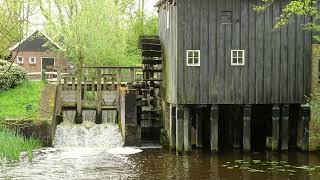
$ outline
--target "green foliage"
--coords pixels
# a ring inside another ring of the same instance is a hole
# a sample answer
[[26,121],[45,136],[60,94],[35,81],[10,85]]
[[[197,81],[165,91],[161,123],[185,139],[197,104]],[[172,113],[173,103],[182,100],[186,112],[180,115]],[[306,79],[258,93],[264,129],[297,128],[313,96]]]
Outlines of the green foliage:
[[27,139],[27,138],[19,134],[17,130],[12,130],[5,127],[0,127],[0,158],[6,158],[10,160],[19,160],[19,156],[21,152],[26,152],[30,161],[32,160],[32,156],[33,156],[32,152],[34,149],[42,147],[42,143],[39,139],[31,138]]
[[[302,24],[306,29],[318,32],[320,32],[320,28],[319,23],[320,17],[319,10],[317,7],[317,0],[290,0],[292,1],[288,1],[288,3],[283,6],[281,14],[277,19],[277,23],[276,23],[274,28],[276,29],[281,27],[287,24],[290,18],[292,18],[297,15],[304,16],[308,16],[313,17],[313,21],[309,23],[305,24]],[[276,1],[281,1],[279,0],[261,0],[261,4],[254,6],[254,9],[258,11],[262,11],[269,7],[270,6]],[[319,37],[318,35],[314,37],[316,40],[320,41],[320,35]]]
[[[73,0],[69,1],[56,1],[52,4],[51,0],[39,0],[42,11],[42,14],[47,18],[46,29],[47,33],[58,39],[63,36],[63,47],[65,56],[79,66],[80,65],[136,65],[139,63],[138,44],[138,39],[141,34],[156,34],[157,21],[156,17],[143,16],[139,9],[134,10],[135,1],[131,0],[99,0],[93,1],[79,0],[79,3],[73,3]],[[57,19],[53,11],[48,11],[44,8],[44,4],[51,4],[58,9],[58,17]],[[59,13],[59,11],[68,13],[68,16]]]
[[[15,64],[13,64],[11,65],[11,62],[10,62],[3,60],[0,59],[0,92],[5,91],[18,85],[18,84],[22,83],[23,79],[24,81],[26,77],[26,72],[19,66]],[[11,67],[9,71],[7,72],[5,72],[9,69],[10,65]]]
[[[0,92],[0,105],[1,109],[0,114],[0,119],[3,119],[7,117],[18,118],[29,118],[34,117],[37,115],[37,111],[39,107],[39,103],[41,95],[41,91],[44,85],[40,82],[33,82],[25,81],[22,83],[14,88],[4,92]],[[33,109],[27,109],[28,106],[32,108]]]
[[310,124],[310,145],[312,146],[311,149],[313,149],[320,150],[320,93],[318,92],[314,92],[312,95],[310,105],[311,103],[311,113],[312,121]]

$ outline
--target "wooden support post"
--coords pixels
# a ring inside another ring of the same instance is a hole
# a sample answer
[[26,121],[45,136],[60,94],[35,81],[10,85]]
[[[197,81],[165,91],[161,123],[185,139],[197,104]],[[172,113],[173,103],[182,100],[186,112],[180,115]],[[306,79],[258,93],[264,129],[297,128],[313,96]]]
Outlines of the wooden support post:
[[[81,75],[82,77],[81,72],[82,74],[80,66],[77,72],[77,91],[76,95],[77,103],[77,119],[82,117],[82,106],[81,91]],[[76,122],[79,123],[81,122]]]
[[192,119],[190,117],[190,112],[188,107],[185,107],[184,110],[184,150],[185,152],[189,152],[192,151],[191,134],[191,128],[192,124],[191,121]]
[[132,85],[134,83],[135,79],[134,78],[135,73],[134,70],[135,72],[134,68],[130,68],[130,74],[129,83]]
[[111,88],[113,90],[117,89],[115,87],[115,77],[114,73],[111,77],[111,83],[112,81]]
[[61,68],[59,67],[57,67],[57,81],[58,85],[61,85]]
[[243,150],[246,151],[250,151],[251,149],[251,107],[250,105],[246,105],[244,108],[243,123]]
[[107,83],[107,78],[105,75],[103,78],[103,90],[106,91],[108,90]]
[[92,76],[93,75],[92,77],[91,84],[91,90],[93,94],[95,91],[95,86],[96,76],[94,68],[92,74],[93,72]]
[[278,106],[277,104],[273,106],[272,111],[272,147],[271,145],[272,151],[278,151],[279,143],[279,134],[280,118],[280,111],[279,104]]
[[301,119],[300,117],[299,122],[298,128],[299,126],[298,133],[298,140],[299,148],[303,151],[308,151],[309,149],[309,130],[310,112],[310,106],[308,105],[301,105],[300,111],[301,115]]
[[203,134],[202,125],[202,116],[203,118],[202,113],[202,107],[201,109],[197,109],[195,114],[196,122],[196,146],[197,148],[201,148],[203,147],[202,140],[202,132]]
[[86,99],[87,85],[87,77],[85,74],[84,79],[84,89],[83,87],[84,94],[83,92],[84,96],[84,99]]
[[181,105],[177,105],[176,110],[176,150],[179,154],[180,153],[183,151],[184,139],[184,107]]
[[242,117],[240,115],[240,106],[236,106],[238,107],[232,108],[232,123],[231,123],[233,127],[233,148],[238,149],[240,149],[241,145],[241,133],[240,126],[241,128]]
[[282,151],[286,151],[288,150],[289,134],[289,105],[284,105],[282,106],[281,117],[281,136],[281,149]]
[[75,85],[75,76],[73,76],[71,77],[72,81],[72,90],[76,90]]
[[217,152],[219,147],[218,145],[219,145],[218,141],[219,141],[218,135],[219,127],[218,122],[219,122],[218,118],[219,116],[219,112],[218,105],[212,105],[210,112],[210,137],[211,151]]
[[64,85],[63,90],[68,90],[68,79],[65,75],[65,77],[63,77],[64,81]]
[[96,123],[98,124],[102,123],[102,102],[101,104],[102,100],[102,94],[101,79],[101,69],[97,69],[97,97],[96,101],[97,105],[97,118]]
[[117,70],[117,86],[118,100],[118,104],[117,102],[118,106],[117,105],[118,112],[120,109],[120,103],[119,105],[120,99],[120,95],[121,81],[121,70],[119,67]]
[[170,105],[170,122],[169,126],[170,130],[170,147],[172,150],[176,148],[176,107],[171,104]]

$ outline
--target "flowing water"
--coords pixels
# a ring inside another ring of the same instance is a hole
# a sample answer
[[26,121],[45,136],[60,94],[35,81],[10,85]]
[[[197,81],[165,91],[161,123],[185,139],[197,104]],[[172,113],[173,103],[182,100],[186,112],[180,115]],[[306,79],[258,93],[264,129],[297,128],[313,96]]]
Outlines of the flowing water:
[[241,179],[245,180],[284,179],[305,179],[316,180],[320,179],[320,159],[319,154],[315,153],[306,154],[297,152],[281,153],[274,153],[270,152],[246,154],[239,152],[228,152],[216,154],[204,151],[197,150],[189,154],[182,155],[178,155],[165,149],[149,149],[123,148],[122,143],[121,136],[117,125],[105,124],[97,125],[92,122],[85,122],[81,125],[59,125],[57,128],[55,142],[55,148],[48,148],[37,150],[32,162],[28,162],[27,157],[21,157],[20,162],[0,162],[0,179],[144,179],[229,179],[234,180]]

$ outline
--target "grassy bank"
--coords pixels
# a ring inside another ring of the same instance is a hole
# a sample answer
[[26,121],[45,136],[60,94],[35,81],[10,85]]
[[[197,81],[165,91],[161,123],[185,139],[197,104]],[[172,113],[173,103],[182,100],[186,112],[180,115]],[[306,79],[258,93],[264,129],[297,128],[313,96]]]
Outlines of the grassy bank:
[[37,116],[37,108],[39,107],[39,103],[41,95],[41,91],[43,87],[43,83],[42,82],[38,82],[24,81],[23,83],[14,88],[7,91],[3,92],[0,93],[0,105],[1,109],[0,114],[0,119],[8,118],[28,118]]
[[4,127],[0,127],[0,158],[6,158],[12,160],[18,160],[21,152],[26,152],[30,161],[32,160],[32,151],[37,148],[40,148],[42,145],[41,141],[33,138],[28,139],[21,135],[15,131]]

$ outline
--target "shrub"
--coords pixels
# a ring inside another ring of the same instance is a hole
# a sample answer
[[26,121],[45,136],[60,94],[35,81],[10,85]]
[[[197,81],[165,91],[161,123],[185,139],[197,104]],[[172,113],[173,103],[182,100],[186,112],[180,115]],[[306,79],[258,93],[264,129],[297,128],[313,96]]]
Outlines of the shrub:
[[26,78],[26,74],[25,70],[21,67],[13,63],[9,71],[4,74],[6,70],[10,67],[11,63],[12,62],[10,62],[3,60],[0,59],[0,92],[8,90],[10,88],[12,88],[19,84]]

